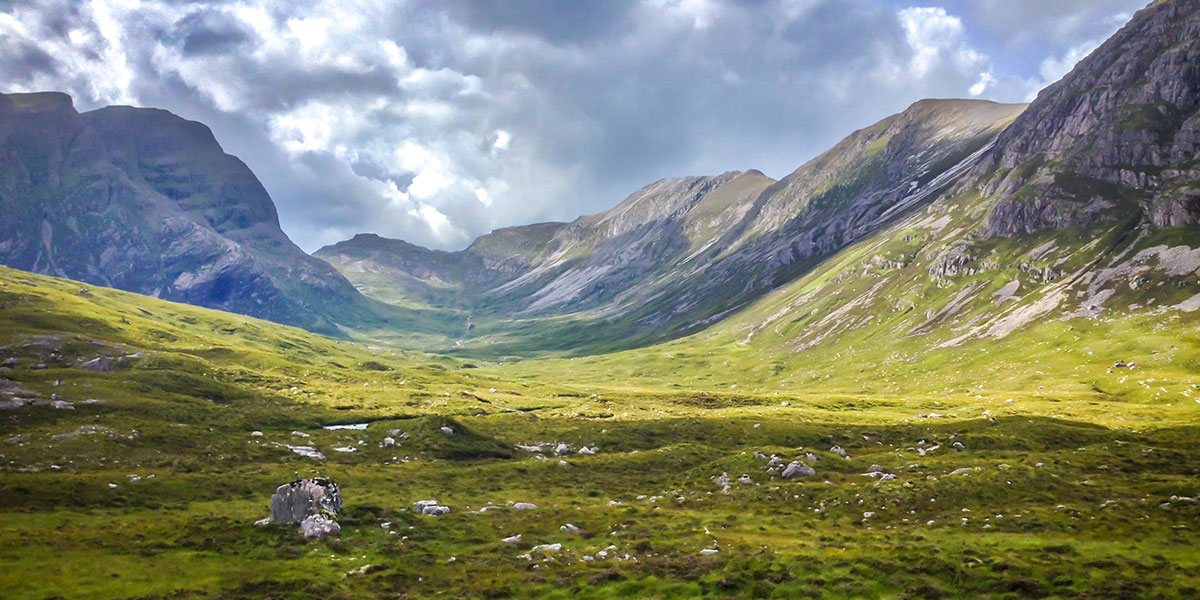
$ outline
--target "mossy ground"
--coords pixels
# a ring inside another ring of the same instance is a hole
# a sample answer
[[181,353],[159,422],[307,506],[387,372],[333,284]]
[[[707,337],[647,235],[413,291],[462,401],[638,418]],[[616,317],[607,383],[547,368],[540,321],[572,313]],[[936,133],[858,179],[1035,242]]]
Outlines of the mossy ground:
[[[734,334],[591,358],[499,363],[453,359],[338,341],[263,322],[0,268],[0,355],[20,362],[0,375],[48,400],[56,393],[74,409],[35,405],[0,412],[0,588],[5,598],[458,598],[1027,598],[1192,598],[1200,594],[1200,442],[1194,323],[1176,314],[1131,321],[1053,322],[993,343],[903,357],[865,343],[860,356],[797,356],[739,345]],[[276,485],[315,473],[336,479],[346,501],[341,538],[307,542],[291,527],[255,527]],[[812,450],[818,475],[798,482],[770,478],[756,452],[792,458]],[[541,441],[599,447],[596,455],[538,456],[514,447]],[[143,353],[109,374],[75,369],[83,359]],[[425,498],[452,506],[450,515],[421,518],[407,508]],[[474,512],[489,501],[505,507],[510,500],[536,503],[537,510]],[[327,455],[323,461],[297,456],[286,445],[311,445]],[[863,475],[875,463],[898,476],[884,483]],[[325,430],[323,424],[370,422],[366,430]],[[532,545],[561,542],[561,552],[530,554]],[[1138,370],[1108,370],[1116,359],[1139,361]],[[713,480],[721,472],[735,480],[727,495]],[[395,429],[406,434],[395,448],[380,445]],[[836,444],[850,452],[847,460],[828,452]],[[366,564],[379,567],[365,574],[345,576]],[[521,533],[515,547],[500,539]],[[559,531],[570,522],[582,533]]]

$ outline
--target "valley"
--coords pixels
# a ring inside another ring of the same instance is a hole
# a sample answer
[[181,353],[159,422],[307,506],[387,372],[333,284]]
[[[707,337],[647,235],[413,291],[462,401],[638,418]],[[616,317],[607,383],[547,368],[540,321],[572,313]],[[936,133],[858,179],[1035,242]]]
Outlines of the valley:
[[0,566],[0,596],[17,599],[698,598],[1192,598],[1200,596],[1200,20],[1200,0],[1159,0],[1131,16],[1128,24],[1028,104],[930,98],[863,128],[778,180],[752,169],[658,180],[603,211],[572,220],[500,228],[453,252],[365,232],[307,254],[283,232],[273,200],[248,166],[223,150],[208,127],[161,110],[118,106],[78,112],[71,97],[57,92],[0,94]]

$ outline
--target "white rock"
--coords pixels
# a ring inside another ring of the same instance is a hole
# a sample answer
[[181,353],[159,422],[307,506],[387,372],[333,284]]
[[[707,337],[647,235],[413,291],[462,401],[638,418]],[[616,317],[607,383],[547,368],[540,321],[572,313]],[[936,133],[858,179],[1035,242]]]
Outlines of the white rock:
[[560,543],[555,543],[553,544],[543,544],[534,546],[531,550],[531,552],[555,552],[560,551],[562,547]]
[[566,533],[578,533],[582,530],[580,528],[572,524],[568,523],[560,527],[560,531]]
[[263,437],[263,432],[259,431],[252,431],[250,434],[251,437]]
[[719,553],[719,549],[711,548],[705,548],[700,551],[700,555],[713,555]]
[[501,541],[508,544],[513,545],[517,544],[521,542],[522,538],[521,534],[517,534],[509,537],[503,538]]
[[511,507],[515,510],[533,510],[538,508],[535,504],[524,502],[517,502]]
[[321,459],[325,458],[324,454],[318,451],[314,448],[310,446],[294,446],[288,445],[287,448],[298,455],[309,458]]

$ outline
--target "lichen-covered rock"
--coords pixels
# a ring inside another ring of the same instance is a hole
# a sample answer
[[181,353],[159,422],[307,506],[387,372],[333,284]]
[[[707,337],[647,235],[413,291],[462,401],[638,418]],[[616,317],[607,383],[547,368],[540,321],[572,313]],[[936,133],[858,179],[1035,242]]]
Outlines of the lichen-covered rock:
[[322,512],[337,514],[342,510],[342,499],[337,484],[326,478],[301,479],[278,487],[271,501],[271,522],[284,524],[301,523],[307,518]]

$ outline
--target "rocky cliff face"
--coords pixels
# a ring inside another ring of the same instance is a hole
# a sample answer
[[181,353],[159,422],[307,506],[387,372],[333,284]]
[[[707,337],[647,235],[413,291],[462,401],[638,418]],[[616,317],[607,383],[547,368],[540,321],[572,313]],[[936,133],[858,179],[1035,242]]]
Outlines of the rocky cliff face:
[[[535,320],[588,330],[587,342],[625,345],[663,339],[698,329],[780,285],[815,263],[928,201],[978,161],[983,152],[1024,107],[979,101],[923,101],[854,135],[778,182],[756,171],[662,180],[639,190],[611,210],[568,223],[512,228],[484,236],[464,252],[435,252],[367,235],[317,251],[370,296],[395,303],[418,303],[469,310],[483,321],[519,319],[518,329]],[[504,324],[489,331],[504,335]],[[489,333],[485,325],[475,333]]]
[[999,236],[1020,235],[1050,228],[1083,226],[1140,215],[1158,227],[1192,225],[1200,220],[1200,73],[1200,0],[1157,2],[1137,13],[1132,21],[1084,60],[1065,78],[1044,90],[1021,117],[999,138],[995,149],[975,173],[983,193],[997,199],[986,226],[989,234]]
[[11,267],[66,277],[178,301],[251,315],[321,331],[336,332],[335,324],[376,320],[373,306],[328,264],[305,255],[281,230],[272,200],[250,170],[238,159],[224,153],[207,127],[160,110],[113,107],[77,114],[68,95],[54,93],[0,95],[0,206],[5,217],[0,223],[0,262]]

